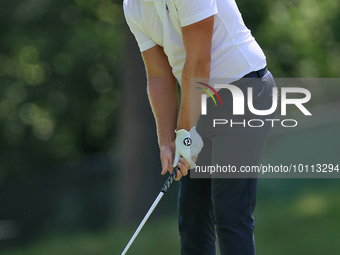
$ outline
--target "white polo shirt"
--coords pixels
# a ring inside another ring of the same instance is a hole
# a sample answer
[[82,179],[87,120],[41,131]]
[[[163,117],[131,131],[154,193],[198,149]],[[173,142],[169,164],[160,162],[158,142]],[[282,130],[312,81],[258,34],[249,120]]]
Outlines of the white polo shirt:
[[260,70],[266,66],[266,62],[265,55],[244,23],[242,17],[234,0],[124,0],[123,6],[126,19],[128,24],[138,43],[141,52],[142,52],[158,44],[162,46],[172,68],[174,75],[181,85],[182,70],[185,62],[186,54],[182,38],[181,27],[192,24],[214,15],[214,28],[212,41],[211,58],[211,70],[210,75],[211,81],[217,78],[227,78],[229,82],[237,80],[250,72]]

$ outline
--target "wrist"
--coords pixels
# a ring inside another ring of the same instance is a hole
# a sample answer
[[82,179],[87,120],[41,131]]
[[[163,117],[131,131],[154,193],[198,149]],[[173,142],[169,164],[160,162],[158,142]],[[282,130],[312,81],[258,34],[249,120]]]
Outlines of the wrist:
[[175,137],[172,139],[165,140],[161,142],[161,140],[159,143],[160,149],[171,146],[173,149],[175,146]]

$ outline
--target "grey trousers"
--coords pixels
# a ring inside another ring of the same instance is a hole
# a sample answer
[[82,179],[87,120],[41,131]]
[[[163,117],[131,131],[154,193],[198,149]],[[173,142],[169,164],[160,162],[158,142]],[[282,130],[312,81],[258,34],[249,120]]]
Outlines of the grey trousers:
[[[181,239],[181,255],[216,255],[216,232],[218,237],[220,251],[222,255],[255,255],[254,224],[253,214],[256,202],[257,177],[253,175],[231,175],[225,174],[221,176],[213,176],[209,178],[193,178],[186,176],[181,178],[178,199],[178,220]],[[198,158],[197,165],[231,165],[236,167],[258,165],[260,161],[262,154],[271,126],[267,123],[261,128],[244,127],[240,125],[233,126],[227,125],[212,126],[212,119],[233,119],[236,123],[244,120],[273,118],[274,114],[267,116],[257,116],[250,112],[245,103],[245,114],[241,116],[233,116],[232,107],[233,98],[229,90],[219,91],[220,96],[224,107],[216,107],[211,99],[207,104],[208,114],[200,117],[196,127],[204,142],[204,146]],[[266,70],[263,76],[255,73],[234,83],[242,90],[247,99],[247,87],[253,87],[253,104],[256,109],[261,110],[269,109],[272,104],[272,88],[276,86],[275,82],[270,72]]]

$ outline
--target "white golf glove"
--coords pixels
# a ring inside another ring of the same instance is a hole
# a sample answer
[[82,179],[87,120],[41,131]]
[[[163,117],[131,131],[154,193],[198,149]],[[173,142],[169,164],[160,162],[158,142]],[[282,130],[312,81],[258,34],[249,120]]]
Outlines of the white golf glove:
[[176,167],[179,160],[181,156],[187,160],[190,164],[190,169],[192,169],[196,167],[196,166],[195,162],[191,158],[195,156],[197,158],[204,144],[202,139],[196,130],[196,126],[195,126],[191,128],[190,132],[186,131],[185,129],[177,130],[175,131],[176,135],[175,146],[176,146],[174,162],[173,167]]

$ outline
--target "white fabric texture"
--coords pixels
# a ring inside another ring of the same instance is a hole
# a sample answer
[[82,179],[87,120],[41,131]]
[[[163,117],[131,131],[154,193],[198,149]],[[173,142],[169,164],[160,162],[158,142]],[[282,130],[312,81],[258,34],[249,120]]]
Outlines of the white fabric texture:
[[142,52],[147,50],[156,45],[162,46],[172,68],[173,74],[181,85],[181,76],[186,56],[181,31],[181,27],[195,23],[214,15],[214,32],[212,41],[211,60],[210,84],[214,85],[214,79],[221,78],[227,78],[229,83],[239,79],[248,73],[264,68],[266,65],[265,55],[244,23],[242,17],[234,0],[124,0],[123,6],[126,19],[128,24],[138,43],[139,47]]

